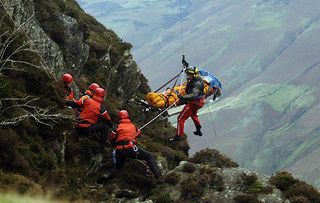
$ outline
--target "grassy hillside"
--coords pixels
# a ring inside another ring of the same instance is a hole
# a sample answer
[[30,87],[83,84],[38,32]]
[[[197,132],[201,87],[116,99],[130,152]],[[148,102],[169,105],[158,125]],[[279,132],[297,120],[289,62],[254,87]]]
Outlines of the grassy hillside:
[[313,92],[312,87],[303,85],[297,86],[293,85],[273,84],[256,84],[246,89],[236,96],[235,97],[231,96],[216,104],[212,105],[208,108],[202,110],[200,114],[205,114],[209,112],[209,111],[214,112],[218,111],[222,109],[234,109],[241,108],[245,106],[249,106],[255,103],[259,103],[263,102],[271,106],[273,110],[284,113],[297,109],[305,107],[306,108],[310,107],[315,101],[316,98],[312,94]]

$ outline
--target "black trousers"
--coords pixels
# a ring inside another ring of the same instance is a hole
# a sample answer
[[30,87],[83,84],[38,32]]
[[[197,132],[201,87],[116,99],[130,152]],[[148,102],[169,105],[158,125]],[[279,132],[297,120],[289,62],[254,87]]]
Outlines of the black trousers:
[[132,148],[128,149],[118,149],[116,150],[115,159],[115,163],[117,170],[121,170],[122,169],[126,159],[129,158],[137,159],[141,160],[146,161],[151,170],[156,178],[162,177],[161,176],[161,171],[154,158],[149,152],[140,148],[136,151]]
[[78,127],[76,129],[77,133],[79,137],[85,137],[96,136],[103,141],[106,141],[107,139],[108,129],[109,131],[110,126],[107,124],[101,123],[97,123],[99,124],[95,124],[89,127],[84,128]]

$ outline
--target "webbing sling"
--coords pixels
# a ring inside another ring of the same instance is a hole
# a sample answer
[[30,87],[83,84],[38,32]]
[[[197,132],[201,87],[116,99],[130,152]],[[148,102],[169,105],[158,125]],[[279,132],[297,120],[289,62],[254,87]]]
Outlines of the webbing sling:
[[173,81],[173,80],[178,78],[183,71],[182,69],[179,73],[180,74],[178,74],[171,79],[159,88],[155,91],[154,92],[156,93],[164,87]]

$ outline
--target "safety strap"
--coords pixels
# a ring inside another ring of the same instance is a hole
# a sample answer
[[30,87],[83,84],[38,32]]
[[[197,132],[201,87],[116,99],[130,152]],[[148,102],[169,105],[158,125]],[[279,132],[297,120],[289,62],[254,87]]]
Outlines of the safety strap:
[[171,79],[159,88],[155,91],[154,90],[155,94],[157,92],[170,83],[175,79],[177,79],[183,71],[182,69],[179,73],[180,74],[178,74]]
[[[169,105],[169,100],[172,95],[172,93],[174,89],[174,88],[176,85],[179,78],[180,77],[177,77],[175,82],[171,88],[169,94],[166,96],[165,107],[168,107]],[[181,72],[180,73],[181,75]]]

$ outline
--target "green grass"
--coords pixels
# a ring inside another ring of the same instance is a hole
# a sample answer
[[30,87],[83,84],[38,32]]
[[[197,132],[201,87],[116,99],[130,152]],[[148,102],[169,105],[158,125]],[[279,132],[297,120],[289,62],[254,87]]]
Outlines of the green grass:
[[[314,22],[306,31],[307,33],[310,32],[308,33],[314,32],[318,30],[319,30],[320,26],[320,20],[318,20]],[[306,24],[306,23],[309,19],[303,19],[305,20],[300,23],[304,25]]]
[[[237,96],[224,99],[224,100],[209,107],[211,112],[217,111],[225,109],[233,109],[242,108],[258,102],[264,102],[270,105],[275,111],[282,112],[290,111],[304,107],[308,107],[312,105],[316,99],[312,94],[312,88],[304,85],[297,86],[293,85],[271,84],[257,84],[248,88],[241,93]],[[209,110],[206,107],[199,115],[208,113]]]
[[296,148],[284,162],[282,162],[282,167],[286,166],[290,163],[294,161],[299,155],[303,154],[303,152],[309,149],[319,140],[318,137],[314,137],[313,139],[307,140],[296,147]]
[[269,9],[264,7],[266,6],[261,6],[263,7],[258,7],[254,8],[254,12],[251,14],[253,15],[252,20],[253,18],[256,25],[255,28],[257,30],[270,30],[271,28],[282,29],[284,28],[284,21],[282,18],[289,15],[288,14],[285,10],[278,11],[275,9]]
[[200,69],[201,67],[208,68],[214,64],[215,64],[215,62],[218,58],[222,56],[222,55],[228,48],[231,41],[232,40],[229,40],[222,44],[222,47],[219,48],[212,57],[209,57],[202,65],[201,63]]
[[285,134],[283,133],[291,129],[292,129],[293,123],[289,124],[288,123],[284,125],[279,128],[276,128],[278,129],[268,131],[266,135],[264,137],[265,141],[263,142],[267,143],[264,145],[267,145],[271,143],[275,140],[279,138],[283,135]]
[[3,203],[59,203],[57,202],[62,203],[62,201],[52,201],[47,197],[36,197],[24,196],[12,193],[0,193],[0,202]]

